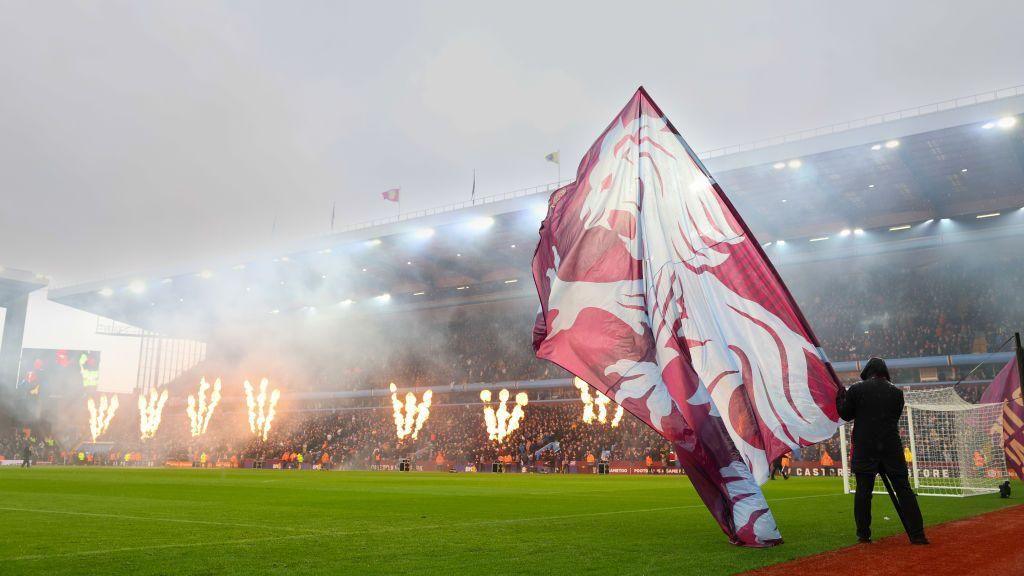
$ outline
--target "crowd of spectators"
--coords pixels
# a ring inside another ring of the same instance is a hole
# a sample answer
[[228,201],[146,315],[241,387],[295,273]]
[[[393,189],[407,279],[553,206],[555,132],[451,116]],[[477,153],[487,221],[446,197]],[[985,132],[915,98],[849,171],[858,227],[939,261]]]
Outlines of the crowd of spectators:
[[[653,432],[628,415],[618,428],[583,424],[575,391],[531,391],[531,402],[521,428],[500,445],[487,438],[480,405],[476,399],[445,390],[446,386],[480,382],[493,383],[568,377],[564,370],[534,357],[531,344],[536,302],[528,298],[427,310],[411,314],[382,314],[370,328],[338,337],[338,344],[325,353],[303,355],[304,375],[285,382],[287,392],[369,389],[385,390],[392,381],[402,388],[433,386],[435,398],[431,416],[416,440],[397,440],[387,397],[345,401],[324,400],[284,406],[267,441],[256,441],[248,431],[244,410],[221,408],[208,436],[193,440],[182,417],[170,417],[154,439],[138,440],[136,415],[128,402],[107,436],[119,444],[114,457],[141,454],[140,460],[220,461],[277,460],[330,463],[331,467],[366,467],[413,455],[417,461],[448,465],[477,465],[496,460],[537,464],[538,460],[556,468],[608,454],[616,459],[665,461],[668,445]],[[1012,264],[1017,261],[943,260],[908,266],[846,266],[842,274],[826,273],[827,263],[782,270],[789,288],[833,361],[854,360],[879,355],[889,358],[994,351],[1024,319],[1024,297],[1016,287],[1024,280],[1024,268]],[[838,440],[803,449],[801,457],[809,461],[838,459]],[[23,440],[0,435],[0,455],[10,458]],[[957,390],[970,401],[976,401],[983,387],[963,385]],[[176,393],[167,410],[183,412],[181,393]],[[217,370],[229,361],[213,359],[198,370]],[[197,370],[181,377],[187,388],[195,388]],[[986,367],[972,376],[976,379],[988,378],[996,367]],[[54,444],[76,445],[80,438],[60,438]],[[47,447],[38,434],[33,440],[41,454]],[[999,281],[991,281],[993,266],[1000,269]]]
[[398,439],[390,408],[322,412],[311,416],[293,418],[272,433],[266,442],[252,442],[243,449],[242,458],[279,458],[292,454],[301,455],[305,462],[324,463],[324,453],[334,468],[365,468],[377,465],[393,465],[402,458],[409,458],[423,466],[462,469],[467,466],[479,467],[499,461],[528,466],[566,467],[577,462],[593,462],[603,457],[624,460],[644,461],[649,456],[654,461],[665,462],[669,456],[667,443],[653,431],[634,418],[624,418],[617,428],[611,428],[610,422],[586,424],[581,421],[582,408],[579,402],[554,401],[546,404],[534,403],[528,406],[520,427],[501,442],[488,439],[481,404],[453,404],[432,408],[430,417],[416,438]]
[[987,260],[978,262],[944,261],[924,264],[912,270],[888,265],[865,266],[842,274],[831,274],[811,267],[784,271],[784,276],[799,305],[831,358],[836,361],[865,359],[875,355],[892,358],[988,352],[996,349],[1024,323],[1024,295],[1019,289],[1024,273],[1017,260],[1005,262]]
[[54,461],[59,451],[59,445],[45,424],[35,427],[27,426],[13,415],[0,407],[0,461],[11,460],[21,460],[28,454],[30,460],[35,459]]
[[[1005,344],[1008,337],[1024,323],[1024,292],[1018,288],[1024,280],[1024,269],[1018,259],[996,260],[947,259],[918,264],[847,265],[837,274],[835,261],[782,269],[783,277],[831,361],[865,360],[874,355],[891,358],[990,352]],[[547,379],[567,376],[566,372],[548,362],[536,359],[531,345],[537,303],[530,298],[502,302],[462,306],[397,318],[381,317],[375,331],[360,335],[360,341],[321,357],[308,358],[314,373],[308,380],[312,389],[353,389],[382,387],[393,381],[413,386]]]

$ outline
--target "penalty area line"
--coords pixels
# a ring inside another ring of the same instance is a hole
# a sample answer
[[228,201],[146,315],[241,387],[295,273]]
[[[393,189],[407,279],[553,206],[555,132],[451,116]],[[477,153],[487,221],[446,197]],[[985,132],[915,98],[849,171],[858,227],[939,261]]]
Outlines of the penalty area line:
[[[580,513],[576,514],[499,519],[445,524],[401,526],[372,530],[324,531],[308,531],[298,534],[217,541],[160,544],[134,547],[88,550],[54,554],[42,554],[3,558],[0,561],[28,561],[146,551],[213,546],[237,546],[263,542],[328,537],[375,535],[414,530],[454,529],[528,522],[556,521],[579,518],[703,508],[705,504],[694,504],[664,507]],[[0,508],[0,510],[97,516],[158,521],[177,521],[176,519],[141,517],[106,514],[22,509],[12,508]],[[776,502],[843,495],[844,494],[825,494],[780,498],[771,501]],[[220,523],[209,521],[182,520],[182,522],[220,525],[266,527],[259,525],[251,525]],[[304,530],[299,527],[292,530]]]

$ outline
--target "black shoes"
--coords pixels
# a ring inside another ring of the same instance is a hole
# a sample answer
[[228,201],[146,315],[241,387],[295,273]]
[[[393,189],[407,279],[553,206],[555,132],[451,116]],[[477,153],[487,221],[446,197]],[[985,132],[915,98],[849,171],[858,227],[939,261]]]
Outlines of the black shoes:
[[[911,537],[909,542],[913,545],[926,545],[930,544],[929,540],[925,536]],[[873,540],[869,537],[858,537],[858,544],[871,544]]]

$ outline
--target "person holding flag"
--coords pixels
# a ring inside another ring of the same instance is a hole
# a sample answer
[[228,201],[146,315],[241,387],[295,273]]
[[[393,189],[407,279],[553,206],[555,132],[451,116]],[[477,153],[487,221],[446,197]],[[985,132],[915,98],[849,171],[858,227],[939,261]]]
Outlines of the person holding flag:
[[856,476],[856,489],[854,512],[858,542],[871,543],[871,504],[876,474],[882,474],[891,484],[894,501],[912,544],[929,544],[924,532],[922,515],[915,495],[910,486],[907,465],[899,432],[899,420],[904,408],[904,393],[892,384],[885,360],[876,357],[870,359],[860,374],[861,381],[840,392],[836,400],[838,413],[844,420],[853,421],[851,470]]

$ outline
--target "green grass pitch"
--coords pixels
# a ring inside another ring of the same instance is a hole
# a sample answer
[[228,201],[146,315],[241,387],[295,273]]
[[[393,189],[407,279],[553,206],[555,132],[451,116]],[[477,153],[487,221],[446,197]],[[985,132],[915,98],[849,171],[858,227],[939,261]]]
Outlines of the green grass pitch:
[[[786,543],[771,549],[743,549],[729,545],[685,477],[638,477],[574,475],[522,475],[161,469],[47,468],[0,468],[0,574],[29,574],[311,574],[730,574],[853,543],[852,497],[842,495],[839,479],[799,478],[768,483],[764,488]],[[929,524],[991,511],[1016,501],[984,496],[963,499],[922,497],[922,509]],[[886,497],[875,497],[875,525],[877,537],[897,533],[901,527]]]

